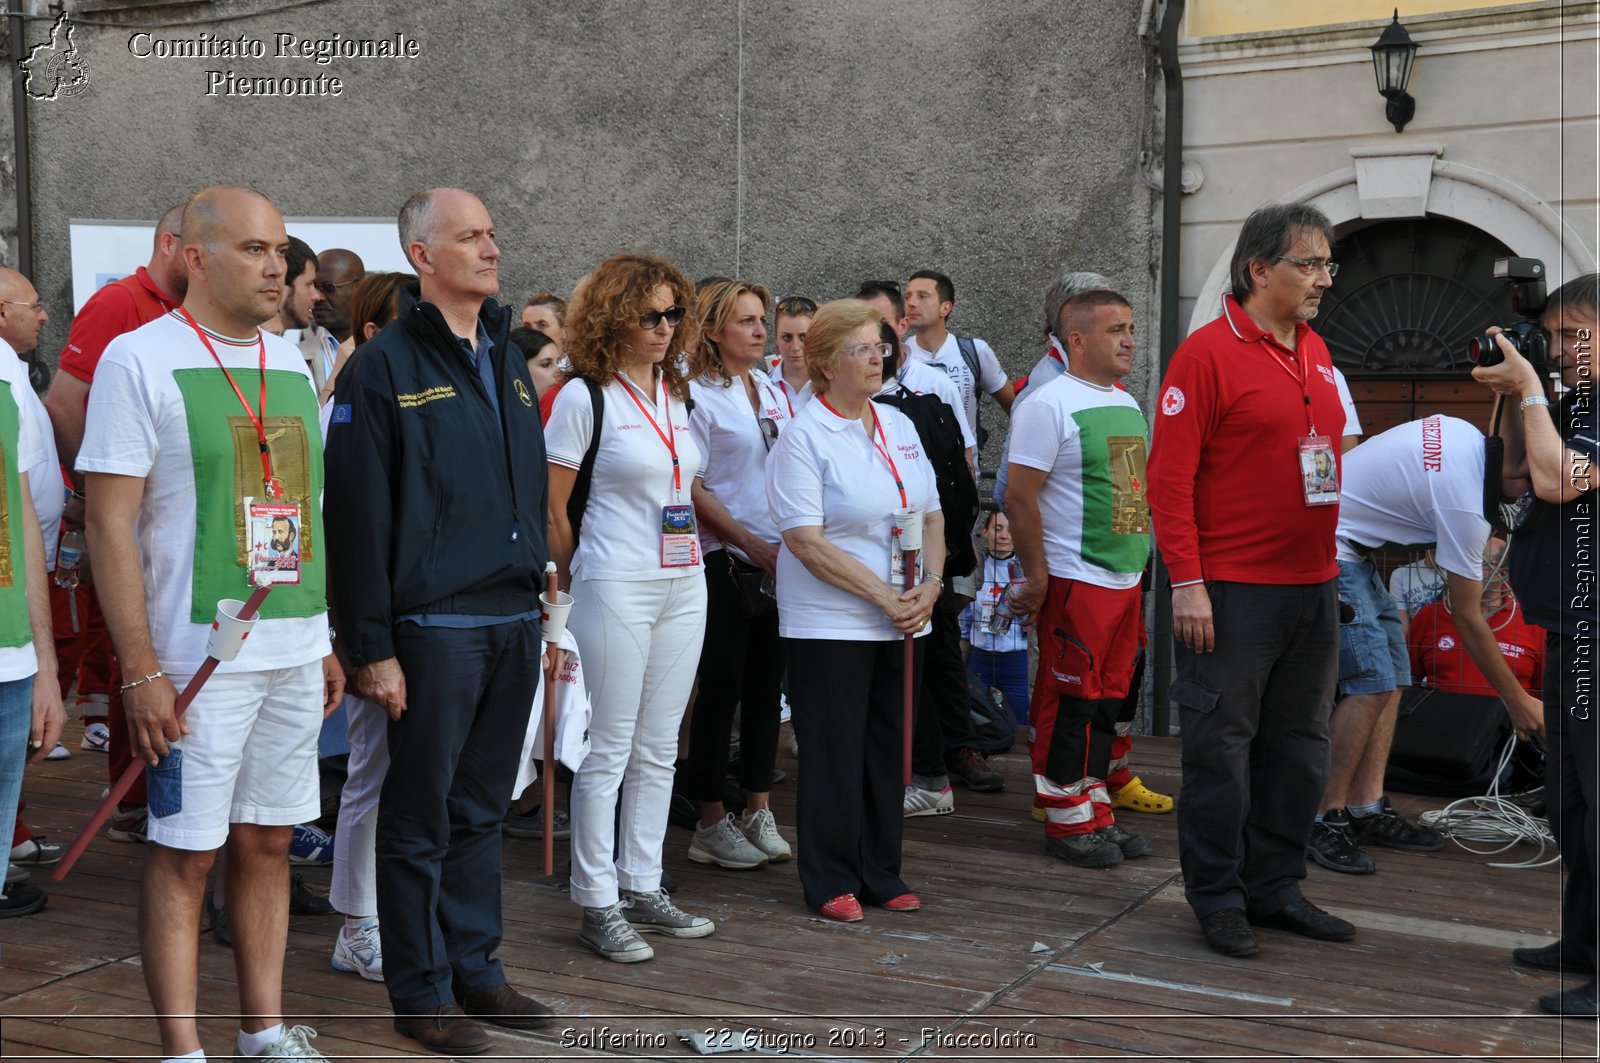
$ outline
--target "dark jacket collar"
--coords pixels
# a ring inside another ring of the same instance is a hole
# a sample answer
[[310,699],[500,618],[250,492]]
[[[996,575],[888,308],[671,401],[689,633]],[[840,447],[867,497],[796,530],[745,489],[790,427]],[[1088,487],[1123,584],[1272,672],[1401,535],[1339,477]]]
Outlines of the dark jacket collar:
[[[418,283],[408,283],[400,288],[397,294],[399,305],[399,319],[416,335],[448,350],[459,351],[457,340],[438,308],[433,304],[422,300]],[[492,299],[485,299],[477,318],[496,349],[503,349],[508,341],[511,313],[509,308]]]

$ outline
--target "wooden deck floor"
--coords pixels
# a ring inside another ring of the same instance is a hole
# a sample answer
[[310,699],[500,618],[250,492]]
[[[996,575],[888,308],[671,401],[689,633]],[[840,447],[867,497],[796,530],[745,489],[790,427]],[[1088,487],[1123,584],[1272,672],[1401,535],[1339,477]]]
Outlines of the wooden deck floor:
[[[1312,868],[1307,895],[1359,925],[1357,943],[1325,946],[1266,931],[1258,957],[1231,961],[1206,948],[1180,892],[1173,816],[1126,816],[1156,843],[1152,856],[1102,872],[1074,870],[1042,854],[1040,828],[1029,819],[1028,767],[1020,746],[994,762],[1007,776],[1005,794],[959,794],[956,815],[908,821],[904,872],[928,907],[902,916],[873,910],[862,924],[836,925],[803,908],[792,862],[747,874],[689,864],[686,832],[669,827],[667,868],[680,881],[679,903],[718,922],[716,934],[694,942],[655,938],[656,960],[635,966],[603,962],[576,942],[577,911],[560,888],[539,876],[537,843],[508,841],[503,958],[513,983],[552,1003],[562,1018],[542,1036],[499,1034],[494,1059],[685,1057],[695,1054],[677,1032],[752,1031],[766,1052],[837,1059],[964,1058],[1360,1059],[1365,1058],[1594,1059],[1596,1024],[1537,1015],[1533,1002],[1559,980],[1511,966],[1509,948],[1550,939],[1557,920],[1559,877],[1554,871],[1497,870],[1453,845],[1434,855],[1378,852],[1379,874],[1356,878]],[[159,1050],[140,973],[134,931],[140,847],[98,841],[41,914],[0,923],[0,1056],[126,1060],[155,1057]],[[414,1044],[393,1034],[381,986],[330,970],[328,958],[337,918],[293,919],[285,980],[290,1016],[322,1031],[315,1045],[333,1059],[415,1058]],[[64,840],[83,822],[103,787],[104,759],[76,751],[72,759],[32,769],[26,789],[34,828]],[[237,1008],[231,953],[205,936],[201,942],[203,1033],[213,1059],[228,1058]],[[1176,741],[1149,738],[1135,746],[1135,764],[1151,785],[1172,791],[1179,783]],[[793,783],[774,792],[780,822],[791,839]],[[1437,803],[1420,797],[1399,802],[1412,811]],[[779,766],[797,770],[785,749]]]

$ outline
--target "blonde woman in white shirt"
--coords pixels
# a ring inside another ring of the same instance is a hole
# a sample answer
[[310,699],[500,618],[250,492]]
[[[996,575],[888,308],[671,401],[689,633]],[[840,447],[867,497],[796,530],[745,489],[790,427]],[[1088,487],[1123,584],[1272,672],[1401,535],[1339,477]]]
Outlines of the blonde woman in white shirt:
[[[688,852],[691,861],[747,870],[791,858],[791,849],[778,831],[769,803],[779,726],[781,665],[776,601],[772,594],[779,537],[767,503],[764,472],[769,451],[790,419],[787,399],[759,369],[764,354],[769,293],[761,286],[731,279],[702,288],[696,306],[701,338],[691,358],[692,431],[705,465],[694,481],[694,501],[706,552],[707,636],[700,662],[698,691],[691,720],[685,793],[699,804],[700,821]],[[747,816],[737,823],[722,804],[735,707],[740,711],[740,784],[747,798]]]
[[[776,569],[781,631],[788,657],[788,696],[799,741],[806,751],[797,797],[798,865],[806,902],[829,918],[849,922],[863,918],[862,901],[892,911],[915,911],[922,903],[901,878],[904,636],[923,634],[943,583],[944,537],[935,477],[913,424],[897,411],[870,401],[882,385],[884,352],[880,311],[856,299],[823,305],[810,324],[805,356],[816,396],[782,434],[767,463],[767,489],[772,515],[783,538]],[[922,577],[909,592],[895,571],[894,514],[910,507],[923,513]],[[913,705],[922,658],[919,640],[913,656]]]
[[[580,940],[605,958],[621,962],[649,960],[654,952],[639,936],[640,931],[686,938],[703,937],[715,929],[711,921],[679,911],[661,888],[661,859],[679,730],[698,664],[705,628],[706,590],[690,488],[701,469],[701,452],[690,431],[685,351],[693,346],[698,327],[686,314],[695,289],[678,268],[658,255],[623,253],[606,260],[577,287],[568,313],[565,348],[575,377],[557,394],[545,432],[549,460],[549,551],[574,599],[569,626],[579,646],[592,700],[591,750],[576,773],[571,794],[571,899],[583,908]],[[592,441],[598,440],[584,512],[568,512]]]

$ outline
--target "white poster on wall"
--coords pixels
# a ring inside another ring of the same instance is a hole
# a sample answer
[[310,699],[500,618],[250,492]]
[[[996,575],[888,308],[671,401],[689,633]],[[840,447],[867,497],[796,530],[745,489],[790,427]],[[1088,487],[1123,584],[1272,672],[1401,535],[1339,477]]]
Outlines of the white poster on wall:
[[[74,314],[101,286],[131,274],[150,259],[156,221],[120,221],[73,219],[69,222]],[[412,272],[401,251],[395,219],[359,218],[288,218],[285,225],[289,234],[305,241],[315,252],[335,247],[348,249],[360,256],[368,272],[393,271]]]

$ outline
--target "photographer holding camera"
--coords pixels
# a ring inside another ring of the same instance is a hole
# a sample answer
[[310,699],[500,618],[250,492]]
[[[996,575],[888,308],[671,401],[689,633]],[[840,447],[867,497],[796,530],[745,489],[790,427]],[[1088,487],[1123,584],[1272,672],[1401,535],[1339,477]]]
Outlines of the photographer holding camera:
[[[1563,990],[1540,997],[1541,1010],[1567,1016],[1596,1017],[1597,901],[1600,831],[1597,827],[1597,752],[1596,659],[1600,601],[1595,595],[1595,497],[1591,463],[1600,456],[1600,421],[1595,406],[1593,344],[1600,327],[1600,274],[1590,274],[1561,286],[1544,305],[1541,280],[1517,274],[1518,259],[1497,262],[1497,275],[1513,278],[1517,310],[1543,327],[1529,327],[1530,322],[1489,333],[1502,360],[1497,365],[1486,343],[1474,342],[1475,378],[1497,392],[1500,404],[1515,403],[1500,420],[1505,446],[1505,477],[1531,477],[1534,500],[1515,530],[1510,553],[1511,584],[1529,619],[1548,631],[1544,692],[1546,744],[1545,800],[1567,873],[1559,941],[1543,948],[1513,949],[1514,963],[1563,975]],[[1540,370],[1558,370],[1567,390],[1554,408],[1547,397]],[[1527,280],[1535,280],[1529,300]],[[1567,974],[1581,983],[1570,987]]]

